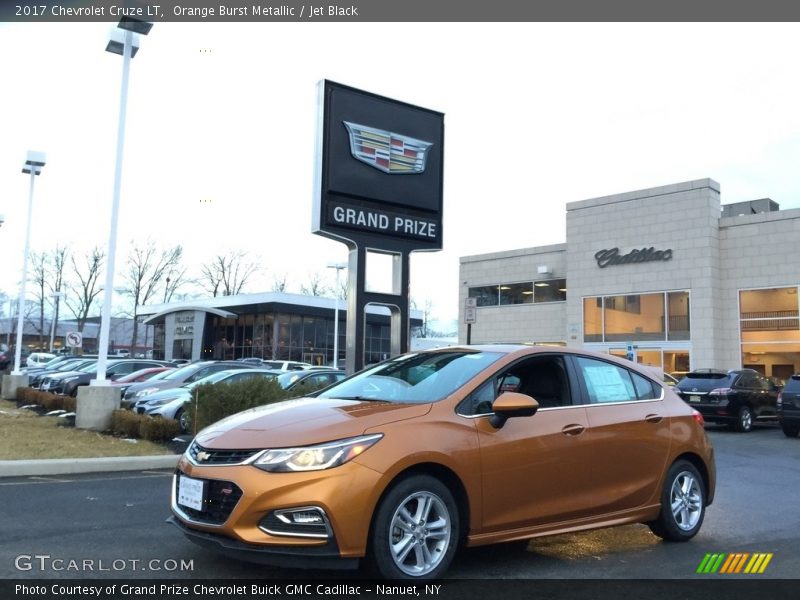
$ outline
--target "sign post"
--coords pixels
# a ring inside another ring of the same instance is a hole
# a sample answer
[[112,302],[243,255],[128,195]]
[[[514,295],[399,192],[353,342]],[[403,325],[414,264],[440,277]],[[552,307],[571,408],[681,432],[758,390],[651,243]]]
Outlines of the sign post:
[[[346,366],[348,374],[364,367],[366,306],[370,304],[386,306],[391,313],[391,355],[408,352],[410,339],[409,258],[412,251],[436,251],[442,249],[443,155],[444,131],[443,114],[324,80],[319,86],[319,114],[316,179],[312,229],[314,233],[345,243],[349,249]],[[392,289],[388,292],[366,291],[366,259],[369,252],[392,255]]]
[[471,297],[467,297],[465,301],[464,322],[467,326],[467,345],[471,345],[471,330],[472,326],[477,320],[477,298]]

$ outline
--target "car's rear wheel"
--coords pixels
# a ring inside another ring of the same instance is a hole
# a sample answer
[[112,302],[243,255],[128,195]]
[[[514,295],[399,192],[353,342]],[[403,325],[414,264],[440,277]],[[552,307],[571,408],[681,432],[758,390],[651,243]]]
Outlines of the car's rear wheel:
[[783,424],[781,426],[783,432],[785,436],[790,437],[797,437],[800,432],[800,427],[796,426],[792,426]]
[[400,481],[388,492],[376,511],[371,533],[369,562],[372,569],[384,578],[393,579],[432,579],[441,576],[447,569],[455,553],[459,537],[459,523],[458,510],[451,492],[441,481],[429,475],[416,475]]
[[706,503],[706,494],[703,480],[695,466],[682,459],[671,466],[666,477],[661,497],[661,510],[658,518],[648,524],[653,533],[668,541],[686,541],[692,538],[700,529],[704,518]]
[[742,406],[737,414],[737,419],[734,423],[734,429],[738,432],[747,432],[751,431],[753,423],[753,414],[751,410],[748,406]]

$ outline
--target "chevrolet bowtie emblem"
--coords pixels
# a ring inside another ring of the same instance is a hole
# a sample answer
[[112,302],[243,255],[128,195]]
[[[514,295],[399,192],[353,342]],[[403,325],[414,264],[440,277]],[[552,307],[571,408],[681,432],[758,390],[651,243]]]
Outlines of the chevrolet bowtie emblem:
[[203,451],[201,451],[197,453],[196,458],[198,461],[204,461],[208,460],[211,456],[211,454],[207,452]]
[[351,153],[354,158],[386,173],[393,174],[416,174],[423,173],[425,169],[428,151],[433,144],[403,135],[350,122],[343,122],[349,135]]

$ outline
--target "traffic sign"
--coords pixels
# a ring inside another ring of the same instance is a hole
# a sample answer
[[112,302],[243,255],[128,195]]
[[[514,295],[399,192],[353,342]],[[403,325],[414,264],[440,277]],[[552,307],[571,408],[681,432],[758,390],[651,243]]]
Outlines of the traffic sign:
[[75,348],[75,347],[79,348],[82,347],[82,333],[78,332],[68,332],[65,337],[66,346]]

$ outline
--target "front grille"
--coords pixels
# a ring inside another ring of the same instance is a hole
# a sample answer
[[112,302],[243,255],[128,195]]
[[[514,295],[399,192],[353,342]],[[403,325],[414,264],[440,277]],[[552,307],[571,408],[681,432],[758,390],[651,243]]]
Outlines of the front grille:
[[[261,451],[259,450],[214,450],[204,448],[194,441],[188,450],[188,454],[193,463],[200,465],[235,465],[240,464]],[[202,453],[201,457],[197,456]]]
[[[242,495],[242,490],[234,482],[215,480],[204,480],[203,510],[199,511],[179,504],[180,511],[193,521],[213,525],[221,525],[226,521],[235,507]],[[175,497],[178,498],[178,482],[182,475],[179,471],[175,480]]]

